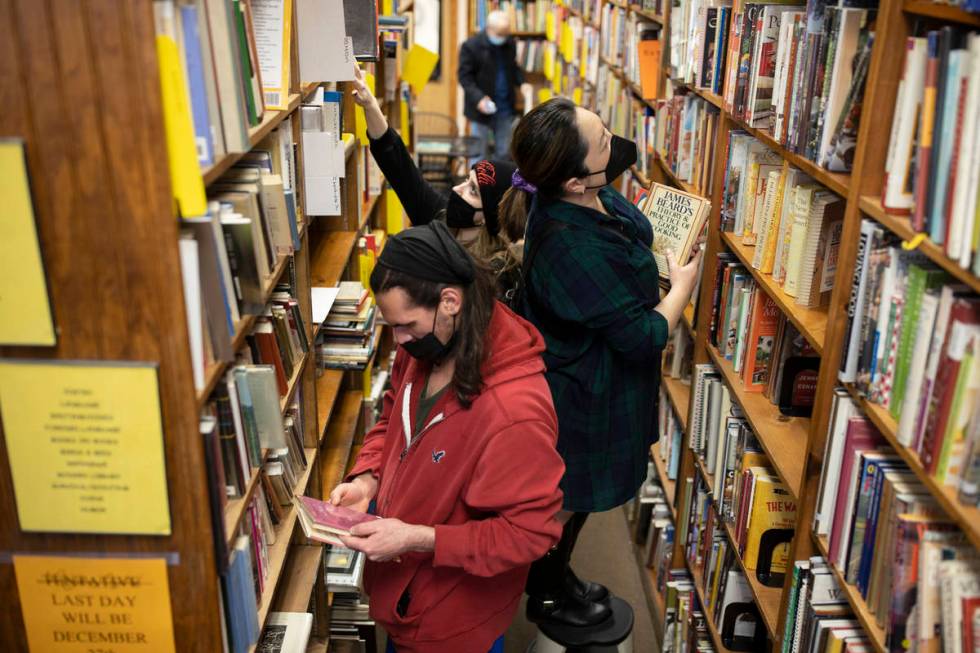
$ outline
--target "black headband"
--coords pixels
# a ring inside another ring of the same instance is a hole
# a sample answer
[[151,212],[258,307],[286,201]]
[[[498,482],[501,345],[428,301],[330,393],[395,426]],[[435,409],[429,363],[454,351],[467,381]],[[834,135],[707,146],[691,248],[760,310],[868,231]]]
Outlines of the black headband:
[[434,221],[423,226],[413,227],[388,238],[378,262],[379,265],[419,278],[440,283],[467,285],[472,282],[475,276],[475,268],[472,258],[450,233],[446,225],[440,221]]

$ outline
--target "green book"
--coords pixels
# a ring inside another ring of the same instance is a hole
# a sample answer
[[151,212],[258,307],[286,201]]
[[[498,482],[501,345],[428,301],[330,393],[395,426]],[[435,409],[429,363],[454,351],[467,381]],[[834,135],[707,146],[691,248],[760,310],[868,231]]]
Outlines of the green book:
[[[964,398],[969,394],[974,381],[976,360],[976,354],[974,346],[975,339],[971,339],[965,349],[956,380],[953,398],[940,453],[935,475],[939,483],[945,483],[947,472],[949,468],[951,452],[955,447],[958,451],[956,455],[957,477],[962,478],[962,468],[964,455],[962,442],[965,437],[967,422],[960,414],[964,407]],[[966,406],[968,411],[971,406]]]
[[254,98],[252,94],[252,77],[254,73],[251,63],[244,13],[242,9],[240,0],[233,0],[232,5],[233,17],[238,38],[238,50],[240,62],[241,80],[241,90],[244,94],[249,123],[253,126],[257,125],[259,121]]
[[897,420],[900,416],[910,370],[912,350],[918,328],[919,316],[922,298],[926,291],[939,286],[945,278],[945,273],[940,269],[912,263],[909,268],[906,298],[896,359],[896,367],[888,407],[892,417]]

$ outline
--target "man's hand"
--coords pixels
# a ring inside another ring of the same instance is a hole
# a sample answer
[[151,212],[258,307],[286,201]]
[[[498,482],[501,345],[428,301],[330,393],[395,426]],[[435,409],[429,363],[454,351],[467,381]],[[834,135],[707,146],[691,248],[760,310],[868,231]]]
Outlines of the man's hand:
[[477,110],[486,115],[490,115],[496,112],[495,111],[492,99],[488,96],[484,96],[479,102],[477,106]]
[[397,519],[388,518],[358,524],[351,528],[351,536],[340,536],[341,540],[347,548],[363,552],[371,561],[382,562],[398,559],[401,554],[412,551],[429,552],[434,550],[435,542],[435,532],[432,527],[407,524]]
[[378,482],[371,473],[367,472],[356,477],[352,481],[340,484],[330,493],[329,502],[335,505],[349,508],[361,512],[366,512],[377,491]]

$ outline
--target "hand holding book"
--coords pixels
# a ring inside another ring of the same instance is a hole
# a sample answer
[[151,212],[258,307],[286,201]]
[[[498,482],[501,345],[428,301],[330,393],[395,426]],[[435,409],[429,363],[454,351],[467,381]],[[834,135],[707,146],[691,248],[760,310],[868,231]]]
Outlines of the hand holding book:
[[434,552],[435,542],[435,529],[428,526],[407,524],[398,519],[388,518],[359,523],[350,529],[350,535],[339,535],[344,545],[351,549],[363,552],[369,560],[377,562],[400,561],[400,555],[409,552]]
[[341,483],[330,493],[329,502],[334,505],[352,509],[359,512],[366,512],[371,501],[377,492],[378,482],[371,473],[365,473],[356,477],[349,482]]

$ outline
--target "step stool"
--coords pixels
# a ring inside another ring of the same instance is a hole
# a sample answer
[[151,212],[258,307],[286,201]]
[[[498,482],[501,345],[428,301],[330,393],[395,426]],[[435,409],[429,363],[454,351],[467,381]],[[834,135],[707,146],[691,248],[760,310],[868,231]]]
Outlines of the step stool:
[[634,617],[632,609],[627,602],[620,598],[613,596],[608,600],[612,613],[607,620],[595,626],[587,627],[577,627],[547,624],[539,625],[539,631],[533,646],[534,653],[564,653],[570,650],[579,651],[583,653],[633,653],[632,632]]

